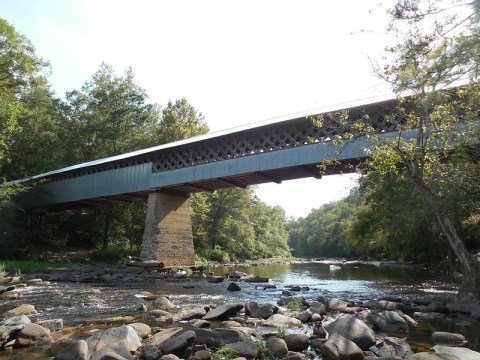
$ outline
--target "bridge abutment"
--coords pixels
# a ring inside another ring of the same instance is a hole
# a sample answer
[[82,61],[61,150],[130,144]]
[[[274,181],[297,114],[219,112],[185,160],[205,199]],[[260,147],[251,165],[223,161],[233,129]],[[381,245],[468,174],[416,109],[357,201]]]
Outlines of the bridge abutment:
[[145,225],[145,229],[142,242],[141,258],[148,260],[156,260],[161,262],[166,266],[187,266],[194,265],[194,261],[195,257],[194,253],[192,229],[188,198],[184,197],[154,192],[149,194],[148,201],[148,206]]

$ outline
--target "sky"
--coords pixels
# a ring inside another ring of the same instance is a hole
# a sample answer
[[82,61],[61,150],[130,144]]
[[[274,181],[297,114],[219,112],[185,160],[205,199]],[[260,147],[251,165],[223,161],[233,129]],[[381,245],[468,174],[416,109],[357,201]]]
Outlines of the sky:
[[[380,60],[389,39],[384,30],[389,20],[384,10],[393,0],[374,0],[289,0],[134,0],[0,0],[0,16],[31,40],[39,56],[50,62],[51,68],[50,82],[57,95],[61,97],[68,91],[79,89],[98,69],[102,62],[110,64],[119,75],[131,66],[137,83],[146,90],[150,101],[165,106],[171,100],[185,98],[203,114],[211,131],[224,130],[269,119],[307,111],[318,113],[325,107],[338,106],[362,99],[369,103],[389,92],[388,85],[373,75],[372,61]],[[278,205],[285,209],[287,217],[305,217],[311,209],[346,196],[355,183],[356,175],[325,176],[321,180],[309,179],[287,181],[281,184],[265,184],[257,187],[256,195],[271,206]]]

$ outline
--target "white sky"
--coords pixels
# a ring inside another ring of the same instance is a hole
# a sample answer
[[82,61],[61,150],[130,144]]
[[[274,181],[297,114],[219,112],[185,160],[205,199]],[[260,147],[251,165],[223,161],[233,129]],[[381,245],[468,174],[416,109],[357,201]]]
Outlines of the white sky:
[[[78,89],[92,76],[102,62],[110,63],[119,74],[131,65],[138,84],[146,89],[151,101],[164,105],[169,101],[184,97],[203,114],[212,132],[245,124],[312,109],[312,113],[326,106],[382,95],[388,92],[388,87],[373,75],[369,58],[380,59],[386,40],[384,29],[388,19],[378,0],[241,0],[138,0],[134,1],[110,0],[0,0],[0,15],[34,43],[38,55],[51,62],[52,72],[50,80],[56,93],[62,97],[66,91]],[[306,216],[311,209],[347,195],[355,175],[327,176],[321,180],[307,179],[258,186],[257,196],[269,204],[283,206],[288,217]]]

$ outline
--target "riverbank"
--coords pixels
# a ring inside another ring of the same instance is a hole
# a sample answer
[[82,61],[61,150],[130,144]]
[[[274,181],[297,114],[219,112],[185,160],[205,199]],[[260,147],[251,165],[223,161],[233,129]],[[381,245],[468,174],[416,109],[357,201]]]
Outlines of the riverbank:
[[[268,344],[263,334],[269,334],[281,339],[290,334],[301,334],[305,348],[297,351],[290,347],[291,357],[320,357],[326,340],[319,332],[331,322],[347,317],[363,321],[374,333],[376,349],[361,349],[364,357],[378,352],[387,337],[400,339],[417,352],[428,349],[431,345],[432,323],[437,324],[435,329],[449,332],[459,322],[465,328],[479,323],[474,312],[467,312],[451,301],[425,300],[418,298],[397,296],[365,298],[381,291],[356,293],[350,282],[345,285],[350,290],[333,297],[333,283],[327,283],[325,274],[319,275],[320,282],[313,286],[304,286],[315,269],[320,268],[334,278],[349,277],[361,271],[368,271],[361,275],[369,277],[370,266],[363,269],[361,265],[345,265],[339,270],[330,270],[328,265],[307,262],[303,266],[291,264],[287,273],[278,274],[286,265],[255,266],[243,267],[245,273],[227,281],[225,271],[232,272],[232,268],[212,268],[213,274],[174,272],[140,271],[133,268],[102,270],[98,272],[79,272],[75,270],[59,269],[43,273],[10,278],[12,289],[5,289],[1,295],[0,317],[7,318],[6,313],[22,305],[30,304],[36,309],[28,317],[35,323],[45,321],[55,324],[63,323],[63,328],[51,331],[52,344],[21,348],[13,343],[0,353],[0,359],[26,354],[33,360],[38,352],[37,360],[57,356],[64,348],[93,336],[92,330],[103,331],[107,328],[118,328],[122,325],[141,323],[150,327],[150,338],[157,338],[170,329],[181,328],[169,341],[190,331],[195,333],[192,347],[206,345],[210,357],[227,349],[204,342],[204,338],[220,339],[227,344],[224,333],[237,334],[234,343],[241,342],[250,349],[258,348],[258,357]],[[384,332],[375,317],[378,313],[394,319],[401,332]],[[203,319],[210,311],[235,304],[236,312],[219,319]],[[154,350],[144,339],[135,351],[137,358],[144,357],[146,349]],[[255,311],[255,301],[275,312],[259,316]],[[268,282],[250,282],[245,280],[272,273]],[[286,316],[292,323],[281,325],[274,315]],[[471,348],[478,346],[478,339],[466,336]],[[209,332],[198,326],[204,321],[209,323]],[[240,291],[229,291],[232,282],[239,286]],[[408,326],[398,324],[398,316],[402,317]],[[420,339],[418,329],[429,334]],[[14,340],[6,337],[2,343],[9,344]],[[162,349],[164,344],[156,343],[156,349]],[[192,341],[192,332],[185,336]],[[239,325],[222,321],[237,321]],[[130,330],[115,330],[130,334]],[[237,354],[252,357],[237,350]],[[187,358],[185,352],[180,356]]]

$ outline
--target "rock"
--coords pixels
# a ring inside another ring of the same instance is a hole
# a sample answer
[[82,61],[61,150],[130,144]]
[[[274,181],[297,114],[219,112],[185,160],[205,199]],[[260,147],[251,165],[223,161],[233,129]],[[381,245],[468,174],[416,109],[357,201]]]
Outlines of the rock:
[[106,300],[105,300],[98,298],[94,297],[90,297],[83,300],[84,305],[85,304],[92,305],[103,305],[107,304]]
[[385,337],[383,341],[383,346],[378,350],[377,354],[381,357],[393,357],[393,358],[397,357],[403,359],[407,359],[414,354],[409,344],[404,340],[399,338],[393,337]]
[[180,360],[180,358],[173,354],[167,354],[169,355],[164,355],[159,359],[162,360]]
[[[306,355],[302,353],[296,352],[289,352],[288,355],[288,360],[304,360],[306,359]],[[313,356],[309,356],[312,358],[313,358]]]
[[469,349],[468,348],[456,347],[443,346],[439,345],[435,345],[432,349],[435,353],[440,354],[445,354],[454,355],[461,359],[462,360],[479,360],[480,358],[480,353]]
[[311,349],[317,353],[321,353],[321,349],[324,344],[326,341],[326,339],[317,338],[313,338],[310,342],[311,346]]
[[264,283],[269,282],[269,279],[267,278],[257,277],[254,277],[250,278],[246,278],[242,281],[248,282],[255,283]]
[[194,308],[183,309],[173,314],[173,319],[174,321],[178,321],[196,319],[202,318],[206,314],[206,310],[202,307],[192,307]]
[[155,360],[159,359],[162,355],[162,354],[159,349],[155,345],[149,344],[144,346],[143,345],[141,356],[140,358],[143,360]]
[[288,350],[291,351],[302,351],[307,350],[308,347],[310,342],[309,338],[310,337],[303,333],[297,333],[293,334],[289,334],[285,336],[283,338],[287,345]]
[[151,327],[148,325],[144,323],[132,323],[127,325],[131,326],[134,330],[135,330],[140,338],[144,339],[148,337],[152,332]]
[[19,306],[4,313],[6,314],[3,314],[7,317],[22,315],[28,315],[37,314],[37,312],[34,306],[29,304],[23,304]]
[[198,328],[210,328],[211,324],[210,322],[205,320],[199,319],[193,319],[189,321],[189,324]]
[[163,296],[161,296],[154,300],[150,306],[152,309],[169,310],[175,309],[175,305],[172,303],[171,303],[169,299]]
[[454,346],[464,346],[467,342],[466,338],[462,335],[460,334],[444,332],[437,331],[432,333],[432,341],[435,345]]
[[269,303],[261,303],[253,301],[251,301],[246,303],[245,308],[245,313],[250,316],[256,318],[267,319],[278,311],[278,307],[276,305]]
[[196,337],[196,344],[204,344],[208,347],[218,347],[223,344],[227,344],[241,341],[250,340],[250,335],[247,335],[245,332],[238,329],[218,328],[213,330],[207,329],[195,329]]
[[384,312],[371,313],[370,320],[376,328],[378,328],[380,331],[392,333],[408,333],[409,327],[405,319],[396,312],[392,311],[382,311]]
[[247,359],[253,359],[258,358],[259,353],[259,349],[257,343],[254,341],[239,341],[241,342],[230,343],[226,345],[226,347],[233,350],[234,351],[234,355],[238,357],[243,357]]
[[48,320],[42,320],[37,322],[37,324],[51,331],[52,332],[59,331],[63,329],[63,320],[61,319],[52,319]]
[[54,360],[89,360],[88,348],[88,344],[83,340],[78,340],[68,345],[65,349],[55,356]]
[[134,328],[127,325],[109,329],[103,331],[99,331],[95,333],[86,340],[90,351],[97,351],[105,347],[110,347],[118,343],[118,342],[125,341],[125,345],[128,351],[133,352],[137,350],[141,345],[138,334]]
[[240,327],[242,327],[242,324],[236,321],[226,320],[228,321],[223,321],[220,323],[219,323],[217,327],[222,328]]
[[196,351],[193,355],[199,359],[202,360],[210,360],[212,357],[212,355],[210,351],[206,350],[198,350],[200,351]]
[[444,318],[446,315],[442,313],[431,312],[431,313],[418,312],[414,312],[414,317],[421,320],[431,320]]
[[144,341],[144,345],[156,345],[157,347],[161,347],[161,346],[183,330],[183,328],[179,327],[173,327],[175,328],[170,328],[156,333]]
[[227,274],[227,276],[228,278],[232,278],[239,279],[247,276],[247,273],[238,271],[234,271]]
[[126,340],[122,340],[111,343],[96,351],[93,351],[89,360],[101,360],[106,357],[112,359],[112,355],[118,357],[113,357],[114,360],[135,360],[128,349],[128,345]]
[[[420,352],[422,353],[417,353],[413,355],[408,359],[411,360],[462,360],[462,359],[455,355],[449,354],[438,354],[431,352]],[[374,359],[377,360],[378,358]]]
[[231,304],[225,304],[218,307],[210,311],[205,315],[203,317],[204,320],[218,320],[225,319],[232,315],[236,314],[244,307],[243,304],[238,303],[235,303]]
[[430,312],[447,313],[448,311],[448,310],[445,305],[444,302],[440,301],[434,301],[430,303],[426,308],[427,311]]
[[174,354],[180,357],[180,358],[184,358],[184,356],[186,349],[192,346],[196,339],[196,335],[194,331],[187,331],[177,336],[176,336],[163,344],[160,349],[163,354]]
[[331,298],[333,299],[329,299],[327,303],[327,308],[332,311],[343,311],[347,308],[348,304],[348,303],[342,300],[335,298]]
[[99,360],[127,360],[126,358],[112,351],[104,354],[102,356]]
[[37,324],[32,323],[24,325],[17,335],[14,345],[16,347],[20,347],[38,345],[53,342],[53,338],[50,335],[50,331]]
[[312,314],[318,314],[323,315],[327,314],[327,312],[326,305],[320,302],[316,302],[312,303],[309,309],[310,312],[312,312]]
[[329,359],[336,360],[362,360],[364,357],[362,350],[352,341],[338,334],[332,334],[328,339],[324,345],[321,350],[322,357]]
[[312,312],[309,311],[309,310],[305,310],[307,311],[299,312],[295,315],[295,319],[296,318],[302,322],[302,323],[306,323],[310,321],[312,317]]
[[219,283],[224,281],[224,278],[221,276],[213,276],[209,277],[207,281],[210,283]]
[[264,325],[269,326],[273,326],[273,327],[277,326],[290,327],[301,327],[303,323],[299,320],[295,318],[288,316],[279,314],[275,314],[270,317],[264,322]]
[[274,359],[284,359],[288,354],[288,348],[286,343],[284,340],[274,336],[270,336],[266,341],[266,346],[269,351],[272,355]]
[[460,313],[472,315],[477,314],[480,316],[480,306],[477,302],[466,300],[457,300],[446,304],[446,308],[451,312],[458,312]]
[[241,289],[241,287],[237,284],[234,282],[232,282],[228,285],[227,290],[230,291],[240,291]]
[[325,326],[326,331],[331,335],[336,334],[340,335],[345,338],[352,341],[359,347],[363,350],[367,350],[368,348],[375,344],[375,335],[374,331],[367,326],[364,322],[358,319],[351,317],[346,318],[342,318],[338,319],[331,323]]
[[6,291],[0,294],[0,300],[14,300],[20,297],[20,295],[17,291],[11,290],[13,291]]

